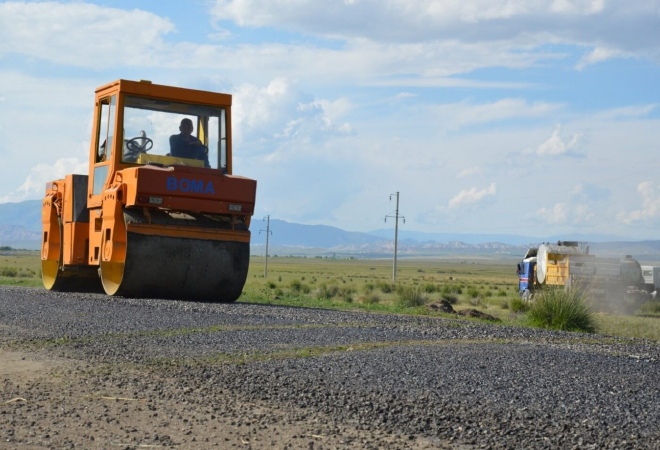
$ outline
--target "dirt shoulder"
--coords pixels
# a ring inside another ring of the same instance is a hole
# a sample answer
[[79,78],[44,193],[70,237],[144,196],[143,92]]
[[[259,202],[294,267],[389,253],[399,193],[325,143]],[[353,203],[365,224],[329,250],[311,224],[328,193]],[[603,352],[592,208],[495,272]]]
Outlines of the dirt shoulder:
[[364,430],[344,424],[336,424],[329,418],[316,413],[312,416],[308,412],[271,404],[242,401],[229,393],[225,393],[223,405],[209,404],[200,392],[192,390],[183,396],[162,394],[169,391],[181,391],[184,380],[176,380],[133,368],[96,367],[80,361],[51,357],[42,351],[33,353],[0,350],[0,379],[3,385],[3,395],[0,401],[0,447],[22,450],[46,448],[68,448],[105,449],[170,448],[202,449],[213,448],[285,448],[294,449],[327,448],[393,448],[410,449],[455,448],[446,443],[420,438],[387,434]]

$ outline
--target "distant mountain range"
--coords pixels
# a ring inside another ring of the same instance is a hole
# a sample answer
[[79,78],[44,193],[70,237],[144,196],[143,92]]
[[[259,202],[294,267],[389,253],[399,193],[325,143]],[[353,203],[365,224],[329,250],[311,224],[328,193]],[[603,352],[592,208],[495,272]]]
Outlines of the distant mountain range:
[[[613,236],[594,235],[533,237],[529,236],[501,234],[430,233],[399,229],[397,254],[402,257],[442,257],[479,256],[518,259],[523,257],[528,247],[544,242],[555,242],[559,240],[576,240],[589,243],[591,252],[598,255],[621,256],[629,254],[641,261],[660,262],[660,241],[632,241],[620,240]],[[352,232],[325,225],[306,225],[271,219],[269,225],[268,254],[272,256],[325,256],[375,258],[392,257],[394,249],[394,229],[380,229],[367,232]],[[0,203],[0,246],[10,246],[14,248],[39,249],[41,244],[41,200],[31,200],[18,203]],[[252,236],[251,253],[259,255],[266,254],[266,222],[253,220],[251,226]]]

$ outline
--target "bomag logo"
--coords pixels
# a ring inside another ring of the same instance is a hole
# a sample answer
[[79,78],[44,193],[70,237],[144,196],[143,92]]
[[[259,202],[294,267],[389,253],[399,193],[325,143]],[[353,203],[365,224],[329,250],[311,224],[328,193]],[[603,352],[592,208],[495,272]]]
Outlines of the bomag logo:
[[175,177],[167,177],[167,191],[177,191],[187,193],[194,193],[215,194],[213,183],[209,182],[205,183],[203,180],[199,180],[183,178],[179,179]]

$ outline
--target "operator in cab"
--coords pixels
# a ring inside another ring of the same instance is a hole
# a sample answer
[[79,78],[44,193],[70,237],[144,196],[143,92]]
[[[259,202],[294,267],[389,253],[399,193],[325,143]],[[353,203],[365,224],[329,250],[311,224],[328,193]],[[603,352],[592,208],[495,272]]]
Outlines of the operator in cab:
[[196,137],[192,135],[193,129],[194,129],[192,120],[188,118],[182,119],[179,127],[180,133],[170,137],[170,152],[171,156],[185,158],[196,159],[204,161],[204,166],[208,168],[210,167],[207,151],[207,147]]

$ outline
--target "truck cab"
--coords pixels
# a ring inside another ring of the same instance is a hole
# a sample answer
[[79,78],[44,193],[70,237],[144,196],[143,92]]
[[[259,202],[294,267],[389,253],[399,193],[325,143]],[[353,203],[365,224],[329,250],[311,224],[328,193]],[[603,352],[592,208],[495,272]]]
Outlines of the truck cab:
[[652,294],[656,292],[660,289],[660,266],[641,266],[642,271],[642,275],[644,279],[645,287],[648,292]]
[[517,264],[517,273],[519,280],[519,293],[522,299],[526,301],[530,301],[533,293],[536,279],[537,252],[538,248],[529,248],[523,260]]

